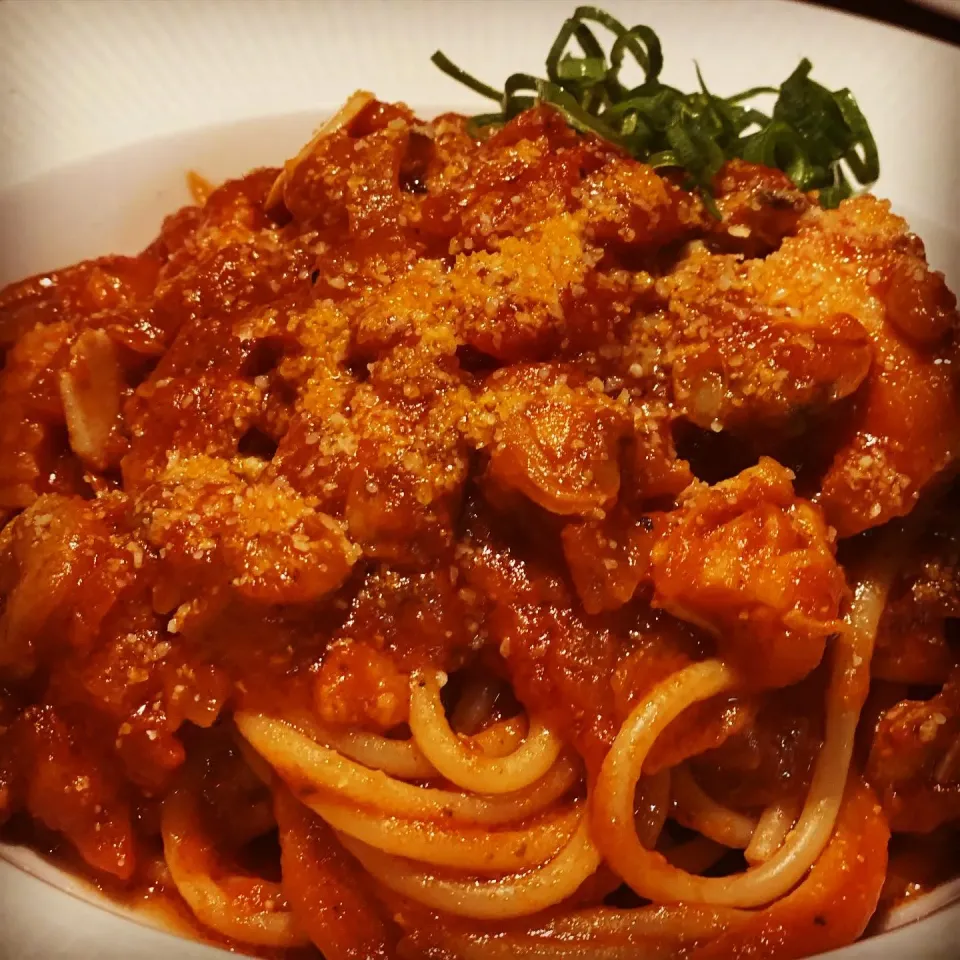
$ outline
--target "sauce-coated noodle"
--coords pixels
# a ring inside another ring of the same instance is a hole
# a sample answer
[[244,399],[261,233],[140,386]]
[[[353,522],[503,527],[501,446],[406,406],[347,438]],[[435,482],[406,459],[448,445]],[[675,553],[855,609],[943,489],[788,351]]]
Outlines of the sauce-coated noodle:
[[686,902],[738,907],[763,906],[787,892],[808,870],[830,838],[846,782],[856,728],[868,684],[870,657],[889,579],[863,581],[856,590],[847,613],[848,629],[836,637],[827,703],[826,734],[803,810],[797,823],[778,851],[764,862],[734,877],[714,878],[695,877],[666,863],[661,856],[645,850],[636,835],[632,815],[633,790],[650,749],[663,729],[691,705],[736,687],[737,674],[718,661],[708,661],[687,667],[659,685],[647,701],[636,708],[624,724],[604,762],[597,786],[594,820],[597,840],[606,858],[638,894],[659,902]]
[[178,891],[201,922],[225,937],[246,944],[273,947],[291,947],[308,942],[304,933],[298,929],[292,914],[286,904],[280,885],[259,879],[242,877],[215,879],[217,872],[215,851],[202,826],[196,798],[192,790],[181,786],[167,795],[162,812],[162,829],[165,860]]
[[470,878],[454,879],[424,870],[410,861],[384,854],[354,839],[341,835],[342,843],[378,881],[391,890],[426,906],[456,916],[478,919],[506,919],[530,915],[554,905],[572,894],[600,865],[600,855],[590,838],[588,822],[585,816],[570,841],[551,861],[528,873],[487,880]]
[[488,757],[474,750],[451,729],[440,699],[441,680],[437,672],[423,671],[413,676],[411,685],[410,726],[418,747],[439,772],[457,786],[477,792],[500,794],[514,792],[528,786],[543,776],[555,762],[563,747],[562,741],[543,724],[536,720],[532,721],[524,741],[514,752],[500,757]]

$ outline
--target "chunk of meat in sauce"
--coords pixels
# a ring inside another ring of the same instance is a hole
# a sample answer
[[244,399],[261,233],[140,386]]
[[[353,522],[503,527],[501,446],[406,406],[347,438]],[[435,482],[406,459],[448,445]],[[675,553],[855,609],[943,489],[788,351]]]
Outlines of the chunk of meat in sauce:
[[921,243],[907,231],[906,222],[891,213],[887,202],[864,196],[844,201],[835,211],[812,210],[798,232],[765,260],[750,262],[751,279],[768,297],[796,310],[809,322],[843,313],[855,319],[869,334],[875,359],[870,375],[857,395],[854,410],[837,432],[835,452],[821,484],[821,500],[830,523],[845,537],[909,513],[924,488],[952,465],[960,452],[960,411],[953,342],[960,325],[954,301],[939,275],[927,269]]
[[322,132],[289,164],[271,192],[271,199],[282,196],[285,209],[295,217],[291,229],[299,230],[317,255],[310,278],[315,298],[340,303],[368,295],[401,276],[422,256],[446,254],[446,243],[423,228],[423,192],[427,188],[435,154],[433,129],[416,121],[406,107],[371,100],[362,104],[363,95],[355,95],[356,104],[346,106],[339,128]]
[[29,676],[40,662],[72,645],[87,651],[99,632],[102,619],[133,581],[136,546],[124,517],[128,509],[123,497],[116,495],[92,502],[55,495],[43,496],[5,527],[0,536],[0,576],[5,600],[0,617],[0,672],[16,677]]
[[285,356],[276,367],[276,374],[287,392],[295,393],[296,399],[286,427],[278,442],[266,474],[267,478],[282,477],[301,493],[317,497],[324,510],[341,516],[350,475],[356,464],[356,453],[359,439],[350,418],[350,406],[357,380],[344,366],[350,339],[349,322],[346,316],[332,304],[318,303],[297,319],[297,334],[302,350],[296,355]]
[[650,554],[659,534],[657,528],[664,523],[663,515],[643,515],[635,517],[625,510],[614,510],[602,520],[590,519],[571,523],[564,527],[562,538],[565,559],[584,610],[591,615],[617,609],[630,601],[641,584],[649,583]]
[[421,345],[427,348],[436,340],[447,341],[451,336],[453,325],[451,314],[452,306],[448,272],[444,264],[437,260],[425,259],[419,261],[407,272],[372,295],[365,295],[346,308],[349,312],[351,332],[349,359],[352,364],[365,364],[383,357],[399,345]]
[[531,365],[494,373],[487,381],[485,392],[479,397],[470,424],[471,441],[490,455],[487,476],[491,482],[519,492],[548,511],[561,515],[586,514],[613,503],[620,488],[620,444],[630,430],[632,419],[625,408],[605,395],[598,382],[583,384],[575,371],[547,365]]
[[504,238],[522,236],[531,226],[572,211],[577,205],[578,186],[583,174],[599,166],[611,153],[611,149],[598,140],[577,136],[554,108],[544,105],[523,112],[479,144],[463,139],[462,120],[441,116],[435,125],[435,155],[427,185],[429,194],[422,205],[422,230],[453,239],[450,250],[497,250]]
[[185,748],[179,736],[186,721],[205,729],[216,721],[229,696],[228,678],[221,669],[208,663],[195,645],[167,630],[168,618],[153,611],[149,580],[138,584],[139,592],[106,616],[96,648],[86,654],[71,650],[59,663],[49,681],[48,696],[55,702],[96,718],[104,744],[112,744],[112,752],[131,782],[151,796],[162,794],[185,759]]
[[183,750],[173,735],[185,720],[207,725],[215,719],[225,698],[222,678],[193,651],[184,650],[166,628],[167,618],[158,618],[152,603],[156,567],[148,546],[132,535],[131,510],[122,495],[114,494],[92,502],[53,496],[43,497],[5,529],[1,566],[7,600],[0,621],[2,674],[8,679],[22,679],[40,664],[49,702],[95,726],[97,739],[111,745],[128,778],[148,790],[158,789],[183,759]]
[[891,708],[879,719],[873,739],[866,768],[866,777],[879,793],[892,829],[899,832],[927,833],[960,815],[960,668],[955,666],[942,690],[929,700],[904,700]]
[[869,374],[873,356],[868,333],[849,315],[839,311],[812,322],[783,308],[753,283],[745,266],[734,256],[713,255],[695,248],[670,275],[658,281],[657,291],[666,301],[666,308],[636,317],[624,364],[672,400],[680,413],[700,427],[754,432],[759,428],[795,431],[805,418],[852,394]]
[[738,668],[750,684],[762,687],[784,686],[801,680],[822,660],[827,637],[837,629],[840,603],[846,591],[845,577],[834,556],[834,545],[819,508],[795,496],[790,472],[771,459],[765,458],[755,467],[713,487],[690,488],[669,532],[655,545],[651,559],[655,604],[714,633],[722,655]]
[[562,348],[605,341],[626,318],[633,298],[629,278],[615,274],[598,275],[595,267],[601,255],[585,243],[580,221],[567,214],[545,222],[524,236],[504,238],[496,251],[458,257],[448,279],[458,333],[464,342],[484,354],[506,362],[542,359]]
[[356,360],[369,360],[395,344],[417,342],[429,346],[435,338],[453,331],[460,343],[498,361],[539,360],[561,349],[573,353],[585,347],[606,343],[624,323],[638,294],[626,271],[597,269],[601,253],[584,242],[581,220],[565,213],[528,229],[520,236],[503,238],[495,250],[459,253],[449,268],[441,260],[422,259],[376,295],[357,304],[353,354]]
[[705,225],[707,216],[697,195],[683,190],[658,174],[649,166],[625,157],[615,157],[587,177],[578,191],[586,219],[586,235],[604,245],[626,250],[654,249],[694,235]]
[[455,524],[468,465],[466,445],[455,427],[462,416],[462,396],[456,391],[441,394],[428,404],[403,405],[386,403],[377,391],[364,386],[353,398],[353,422],[358,438],[356,468],[350,478],[346,491],[345,516],[351,535],[368,556],[410,564],[445,555],[453,545]]
[[[245,302],[247,313],[234,305],[235,315],[223,311],[212,317],[205,312],[219,309],[209,302],[192,320],[184,322],[158,366],[133,394],[123,412],[131,437],[131,447],[122,464],[125,485],[132,490],[145,484],[165,467],[170,452],[230,457],[238,452],[244,437],[253,427],[278,437],[285,431],[290,404],[287,396],[294,387],[281,365],[286,353],[299,353],[302,348],[293,334],[310,322],[293,302],[283,299],[283,291],[296,283],[297,263],[282,259],[265,260],[250,246],[225,255],[224,263],[211,265],[211,272],[198,275],[185,288],[186,296],[195,293],[201,305],[207,296]],[[258,311],[258,299],[277,297],[276,305]]]
[[132,439],[129,453],[123,458],[122,467],[125,486],[132,490],[143,489],[162,474],[172,453],[176,450],[187,456],[194,455],[224,458],[238,455],[242,438],[254,427],[262,411],[263,392],[246,380],[212,372],[198,377],[166,377],[142,386],[128,404],[126,416],[131,427]]
[[35,706],[27,709],[0,738],[0,754],[12,754],[19,778],[13,782],[14,794],[21,794],[23,805],[30,814],[50,829],[63,834],[94,869],[122,880],[130,879],[136,866],[132,815],[123,780],[93,731],[72,723],[49,706]]
[[467,612],[454,583],[455,568],[446,566],[416,574],[381,568],[369,574],[356,597],[348,617],[324,657],[316,682],[315,695],[319,713],[326,722],[387,731],[408,720],[410,672],[428,665],[451,673],[464,665],[476,643],[467,626]]
[[404,107],[379,102],[371,99],[337,129],[317,138],[306,154],[298,157],[284,172],[282,195],[284,205],[297,222],[323,227],[348,227],[354,232],[361,232],[395,218],[400,212],[403,196],[400,187],[400,168],[408,143],[413,115]]
[[739,253],[749,258],[762,257],[778,248],[785,237],[793,235],[798,228],[801,217],[812,206],[809,198],[798,190],[784,172],[734,158],[723,165],[713,180],[714,199],[721,216],[719,222],[713,221],[709,243],[720,251]]
[[77,323],[101,329],[109,322],[116,322],[125,314],[152,296],[162,262],[162,257],[151,255],[149,251],[142,257],[114,256],[85,261],[64,269],[36,275],[6,287],[0,293],[0,356],[24,335],[38,326],[60,322]]
[[[202,583],[207,599],[227,586],[249,600],[265,604],[312,602],[336,589],[345,580],[359,554],[337,521],[318,510],[316,502],[300,495],[278,479],[269,484],[256,482],[259,467],[254,467],[254,476],[233,473],[226,461],[194,457],[169,470],[155,487],[146,491],[137,505],[149,542],[164,553],[164,561],[178,581],[190,584],[195,591]],[[195,597],[183,596],[182,603],[194,602]]]
[[462,387],[455,357],[456,342],[447,337],[432,336],[422,343],[417,341],[416,320],[410,312],[406,316],[413,326],[409,342],[403,337],[395,338],[366,314],[353,332],[355,350],[357,335],[366,330],[365,350],[371,349],[375,330],[384,336],[366,367],[367,382],[359,382],[336,364],[349,352],[344,314],[324,320],[330,308],[318,307],[305,324],[305,334],[316,340],[314,368],[300,359],[290,361],[291,373],[301,381],[296,411],[286,433],[281,439],[267,476],[284,476],[295,489],[316,497],[326,510],[344,518],[353,537],[370,557],[410,563],[437,556],[449,548],[468,464],[468,450],[458,426],[471,400]]
[[633,428],[628,450],[623,462],[621,497],[624,501],[634,503],[672,501],[695,480],[689,463],[678,456],[672,429],[673,416],[664,405],[654,402],[645,402],[633,407]]
[[899,683],[942,686],[958,654],[952,646],[948,634],[956,627],[948,621],[960,619],[960,521],[955,512],[948,508],[936,511],[914,555],[904,564],[891,588],[879,625],[871,666],[872,677]]
[[[163,354],[181,328],[202,319],[211,320],[244,312],[256,304],[264,304],[276,296],[302,285],[314,253],[294,236],[285,236],[276,219],[264,209],[264,199],[278,171],[266,168],[226,182],[211,192],[202,207],[186,208],[166,221],[158,243],[169,249],[148,310],[136,329],[127,331],[132,349]],[[217,324],[213,324],[217,334],[224,334]]]
[[409,711],[409,675],[399,669],[391,657],[365,641],[348,639],[333,643],[327,652],[317,681],[316,704],[319,715],[326,723],[385,732],[406,721]]

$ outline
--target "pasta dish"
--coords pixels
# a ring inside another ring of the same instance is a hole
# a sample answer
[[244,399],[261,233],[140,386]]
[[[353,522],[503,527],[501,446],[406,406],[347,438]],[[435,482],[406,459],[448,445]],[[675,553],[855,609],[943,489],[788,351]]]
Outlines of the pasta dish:
[[[117,896],[164,898],[190,916],[197,935],[261,957],[367,958],[799,958],[854,942],[878,911],[944,878],[960,846],[960,523],[955,476],[960,444],[957,302],[901,216],[836,176],[840,155],[862,183],[865,133],[841,92],[835,101],[852,138],[830,162],[803,153],[782,112],[737,154],[720,131],[703,140],[712,95],[614,90],[583,32],[588,10],[567,31],[584,56],[553,61],[552,80],[509,84],[500,115],[419,119],[406,107],[357,92],[292,160],[214,187],[193,176],[194,202],[169,216],[142,254],[102,257],[17,282],[0,293],[0,818],[6,836],[49,851]],[[740,138],[757,119],[734,98],[723,102]],[[612,61],[647,37],[637,28],[619,34]],[[635,56],[657,83],[650,44]],[[654,121],[663,102],[679,120]]]

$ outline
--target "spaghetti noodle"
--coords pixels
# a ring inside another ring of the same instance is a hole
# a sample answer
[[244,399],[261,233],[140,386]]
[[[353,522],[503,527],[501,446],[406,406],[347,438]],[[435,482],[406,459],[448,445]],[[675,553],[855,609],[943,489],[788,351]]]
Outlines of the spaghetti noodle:
[[188,787],[172,790],[163,803],[162,829],[165,860],[176,888],[200,921],[224,937],[244,943],[267,947],[293,947],[307,942],[306,936],[299,931],[279,884],[236,876],[218,879],[213,845],[205,837],[196,798]]
[[440,681],[437,675],[415,674],[411,687],[410,714],[409,722],[417,745],[430,762],[446,779],[462,788],[483,793],[510,793],[528,786],[543,776],[555,762],[562,748],[562,741],[540,722],[533,722],[523,743],[515,752],[499,758],[469,751],[449,726],[440,698]]
[[[829,841],[847,779],[855,732],[868,683],[865,679],[887,584],[867,581],[857,588],[847,616],[849,631],[838,636],[827,700],[826,734],[800,818],[779,849],[765,861],[736,877],[709,878],[695,877],[667,864],[662,858],[644,849],[633,829],[633,790],[651,747],[662,730],[692,704],[729,690],[737,679],[724,664],[712,660],[692,666],[666,680],[625,722],[604,762],[597,786],[601,799],[596,805],[595,831],[606,858],[639,895],[658,902],[689,902],[722,906],[757,907],[784,895],[805,875]],[[739,839],[747,840],[751,831],[747,828]]]
[[[137,257],[107,257],[19,283],[0,294],[0,510],[10,515],[0,535],[0,821],[35,824],[63,838],[95,874],[135,887],[149,875],[151,888],[185,905],[210,938],[241,950],[327,959],[728,957],[761,948],[774,958],[845,945],[863,934],[882,892],[888,831],[948,830],[960,820],[955,620],[960,614],[960,539],[949,489],[960,445],[952,372],[960,330],[953,300],[902,221],[869,195],[822,211],[780,172],[733,159],[710,182],[711,202],[539,104],[476,139],[462,116],[428,122],[361,92],[286,165],[214,187],[194,176],[195,202],[167,219],[156,242]],[[925,699],[907,700],[909,676],[936,680]],[[876,637],[883,641],[883,682],[870,677]]]

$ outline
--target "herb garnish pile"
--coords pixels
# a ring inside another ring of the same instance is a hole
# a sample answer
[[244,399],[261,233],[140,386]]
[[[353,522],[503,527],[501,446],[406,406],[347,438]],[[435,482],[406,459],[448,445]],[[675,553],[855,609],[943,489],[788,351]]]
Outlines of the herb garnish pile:
[[[546,79],[520,73],[510,75],[500,92],[458,68],[439,50],[430,59],[445,73],[499,105],[499,111],[472,117],[472,129],[503,124],[538,102],[549,103],[562,112],[571,126],[582,132],[596,134],[655,167],[681,168],[687,173],[688,187],[699,190],[712,208],[710,181],[725,161],[735,157],[783,170],[800,190],[818,190],[821,206],[833,207],[859,189],[867,189],[880,176],[877,149],[868,124],[849,89],[832,92],[809,77],[813,65],[805,58],[779,87],[755,87],[729,97],[716,96],[707,87],[697,67],[700,91],[687,94],[660,81],[664,55],[657,34],[646,25],[627,27],[607,13],[593,6],[581,6],[564,22],[546,57]],[[619,76],[628,55],[640,66],[645,79],[638,87],[626,88]],[[777,94],[771,115],[747,104],[763,94]],[[607,53],[588,24],[598,24],[614,35]],[[577,55],[567,52],[573,41],[580,48]]]

